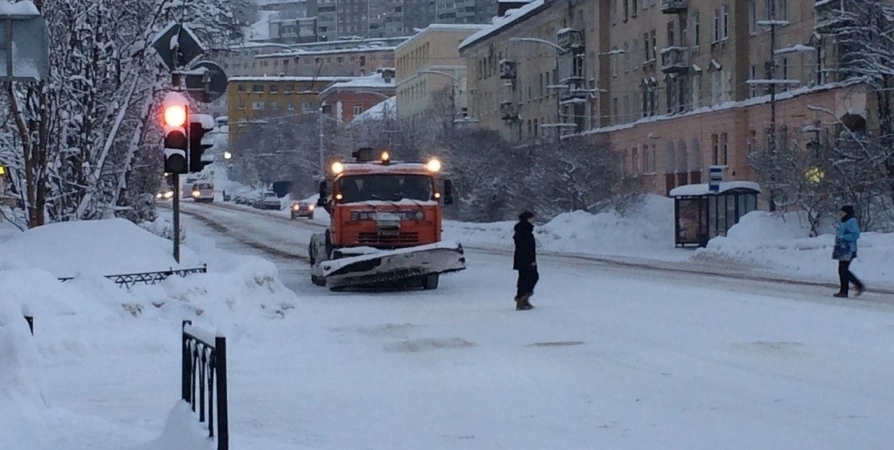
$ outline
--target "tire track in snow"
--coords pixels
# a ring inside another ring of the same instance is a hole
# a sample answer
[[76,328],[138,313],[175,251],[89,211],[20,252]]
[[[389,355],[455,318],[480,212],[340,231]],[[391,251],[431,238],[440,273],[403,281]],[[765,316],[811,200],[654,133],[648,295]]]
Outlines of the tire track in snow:
[[[589,266],[602,265],[622,269],[633,269],[668,274],[681,274],[709,278],[734,280],[819,288],[837,289],[838,285],[834,283],[778,277],[766,274],[751,272],[749,268],[738,268],[732,267],[727,270],[719,270],[715,267],[683,263],[669,263],[657,261],[636,261],[628,259],[572,254],[558,252],[542,251],[538,255],[564,261],[573,265]],[[288,218],[246,208],[241,208],[224,204],[202,204],[201,207],[209,207],[271,218],[313,231],[322,231],[327,227],[311,222],[297,222]],[[511,256],[512,252],[508,250],[473,246],[464,246],[464,248],[482,254],[494,256]],[[894,289],[886,287],[868,289],[867,294],[875,294],[894,295]]]

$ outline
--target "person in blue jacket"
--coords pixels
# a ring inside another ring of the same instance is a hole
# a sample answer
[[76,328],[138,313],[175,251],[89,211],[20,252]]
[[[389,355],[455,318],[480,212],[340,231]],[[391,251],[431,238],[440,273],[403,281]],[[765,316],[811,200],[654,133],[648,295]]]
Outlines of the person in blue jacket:
[[864,285],[850,270],[850,265],[853,259],[857,258],[857,242],[860,236],[860,230],[858,222],[855,216],[855,212],[853,207],[849,205],[845,205],[840,209],[841,222],[837,229],[835,243],[832,258],[839,261],[839,266],[838,270],[840,283],[840,290],[833,296],[841,298],[847,298],[850,284],[854,284],[857,297],[864,291]]

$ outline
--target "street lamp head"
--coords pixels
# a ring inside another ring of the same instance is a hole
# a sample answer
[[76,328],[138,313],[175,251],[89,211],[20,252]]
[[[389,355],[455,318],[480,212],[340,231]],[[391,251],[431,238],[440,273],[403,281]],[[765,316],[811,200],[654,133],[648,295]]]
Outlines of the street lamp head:
[[228,151],[225,151],[224,154],[224,159],[228,160],[232,159],[232,153]]

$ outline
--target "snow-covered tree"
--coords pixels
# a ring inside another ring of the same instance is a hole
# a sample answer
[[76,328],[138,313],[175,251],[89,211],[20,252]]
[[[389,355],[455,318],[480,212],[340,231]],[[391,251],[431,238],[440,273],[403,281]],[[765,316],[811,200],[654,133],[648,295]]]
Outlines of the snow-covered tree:
[[[172,20],[186,23],[207,46],[223,45],[239,38],[240,26],[231,11],[249,0],[166,0],[44,0],[34,2],[49,23],[51,70],[49,79],[35,84],[10,83],[6,90],[4,118],[7,151],[0,152],[0,157],[13,170],[12,179],[25,204],[28,226],[35,227],[48,221],[71,220],[110,216],[120,209],[146,206],[141,199],[137,205],[127,203],[134,193],[123,196],[136,155],[142,145],[150,151],[160,151],[161,135],[146,136],[156,130],[148,125],[159,119],[152,115],[160,92],[169,81],[150,47],[153,37]],[[152,169],[161,174],[161,166]],[[150,142],[158,142],[154,150]]]
[[838,74],[841,79],[858,79],[867,85],[871,95],[875,97],[875,116],[877,120],[877,130],[870,129],[868,135],[873,137],[867,141],[867,145],[861,146],[863,152],[874,152],[863,156],[863,161],[887,172],[889,191],[894,200],[894,154],[891,150],[894,146],[894,103],[891,96],[894,89],[894,61],[891,57],[894,53],[894,7],[889,0],[824,0],[816,5],[818,13],[817,33],[831,39],[837,59],[830,70]]

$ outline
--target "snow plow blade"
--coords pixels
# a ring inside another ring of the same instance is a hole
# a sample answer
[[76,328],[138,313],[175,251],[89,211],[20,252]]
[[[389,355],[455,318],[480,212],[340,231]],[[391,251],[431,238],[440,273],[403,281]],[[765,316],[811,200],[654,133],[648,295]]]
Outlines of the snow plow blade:
[[388,251],[383,251],[328,261],[321,263],[322,274],[326,281],[326,285],[331,289],[340,289],[354,287],[371,287],[411,281],[429,275],[456,272],[466,269],[464,251],[461,244],[455,242],[451,243],[441,243]]

